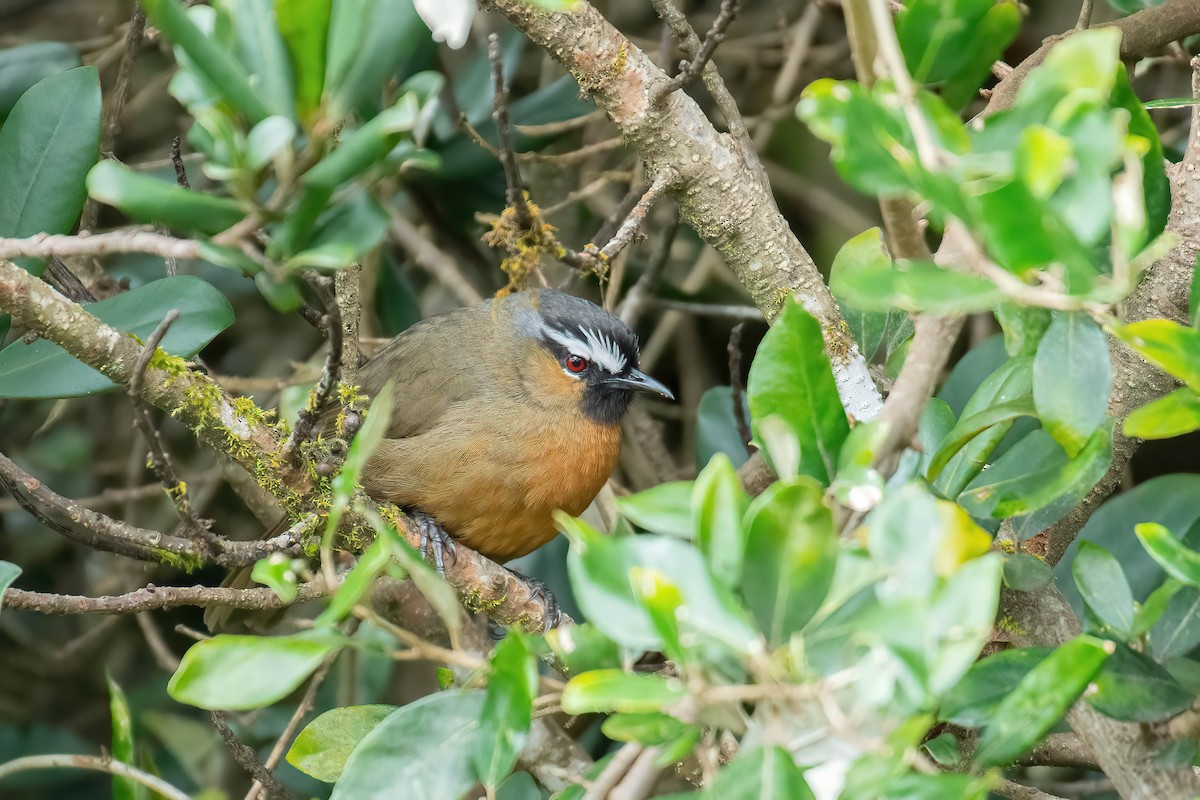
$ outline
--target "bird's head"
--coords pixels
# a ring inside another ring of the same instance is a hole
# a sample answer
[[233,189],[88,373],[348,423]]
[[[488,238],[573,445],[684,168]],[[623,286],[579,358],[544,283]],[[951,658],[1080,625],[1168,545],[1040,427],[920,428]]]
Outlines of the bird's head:
[[518,316],[518,325],[524,334],[541,348],[543,369],[539,371],[539,391],[577,399],[581,412],[594,422],[605,425],[616,425],[625,414],[635,392],[675,399],[666,386],[638,369],[640,356],[637,337],[622,320],[588,301],[562,293],[545,289],[530,293],[528,313]]

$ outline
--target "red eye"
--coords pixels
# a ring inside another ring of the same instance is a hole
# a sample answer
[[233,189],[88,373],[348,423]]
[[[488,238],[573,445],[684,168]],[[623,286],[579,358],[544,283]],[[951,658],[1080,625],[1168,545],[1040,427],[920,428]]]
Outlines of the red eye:
[[571,355],[566,358],[565,364],[568,371],[575,374],[582,373],[588,366],[588,360],[576,355]]

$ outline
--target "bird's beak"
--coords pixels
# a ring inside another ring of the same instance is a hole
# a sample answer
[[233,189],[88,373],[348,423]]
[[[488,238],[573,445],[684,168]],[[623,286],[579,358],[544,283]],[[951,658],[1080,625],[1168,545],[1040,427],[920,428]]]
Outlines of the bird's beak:
[[634,368],[627,376],[609,378],[604,382],[610,385],[617,385],[629,390],[659,396],[669,400],[675,400],[673,393],[661,382]]

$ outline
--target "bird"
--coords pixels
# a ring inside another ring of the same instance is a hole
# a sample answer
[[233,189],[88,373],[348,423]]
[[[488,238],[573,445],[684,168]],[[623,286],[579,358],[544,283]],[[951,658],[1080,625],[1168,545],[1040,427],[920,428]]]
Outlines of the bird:
[[[501,564],[526,555],[550,541],[557,533],[553,517],[557,510],[577,517],[588,507],[613,472],[621,449],[621,422],[637,393],[674,400],[671,390],[639,369],[640,348],[636,334],[618,317],[582,298],[551,289],[533,289],[494,298],[427,318],[394,337],[359,368],[359,386],[370,397],[391,381],[395,399],[386,431],[359,476],[366,494],[406,509],[420,525],[425,553],[444,572],[444,560],[460,543]],[[558,605],[543,584],[518,573],[543,598],[556,622]]]

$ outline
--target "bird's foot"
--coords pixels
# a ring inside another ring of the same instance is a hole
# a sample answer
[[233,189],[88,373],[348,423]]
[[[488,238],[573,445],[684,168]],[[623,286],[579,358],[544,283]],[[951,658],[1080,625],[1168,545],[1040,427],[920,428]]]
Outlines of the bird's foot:
[[419,510],[413,510],[408,513],[417,523],[421,533],[419,548],[426,561],[432,560],[439,575],[445,578],[445,557],[449,555],[452,566],[456,561],[456,543],[452,537],[431,515]]
[[[550,628],[558,626],[559,622],[563,622],[563,609],[558,607],[558,600],[544,582],[539,581],[535,578],[531,578],[523,573],[504,567],[513,576],[522,580],[529,588],[529,595],[531,600],[540,600],[546,604],[546,627],[542,629],[542,633],[550,632]],[[487,619],[487,631],[494,640],[503,639],[505,631],[493,620]]]

